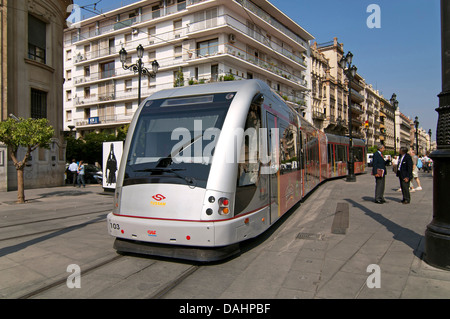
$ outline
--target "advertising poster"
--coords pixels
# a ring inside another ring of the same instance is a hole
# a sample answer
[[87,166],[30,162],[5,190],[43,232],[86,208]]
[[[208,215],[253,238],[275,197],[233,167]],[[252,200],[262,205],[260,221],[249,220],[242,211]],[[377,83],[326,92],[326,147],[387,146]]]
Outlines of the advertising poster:
[[115,189],[117,176],[118,171],[123,151],[123,141],[117,142],[104,142],[103,145],[103,189]]

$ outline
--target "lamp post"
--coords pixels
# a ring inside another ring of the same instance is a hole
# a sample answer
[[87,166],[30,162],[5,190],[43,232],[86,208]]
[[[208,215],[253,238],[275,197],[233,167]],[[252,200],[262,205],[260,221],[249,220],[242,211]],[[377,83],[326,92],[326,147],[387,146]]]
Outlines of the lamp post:
[[395,93],[394,92],[390,100],[390,103],[394,109],[394,156],[396,155],[397,149],[397,145],[396,128],[396,113],[398,106],[398,102],[396,98],[397,97]]
[[348,52],[347,55],[342,57],[339,63],[349,81],[349,85],[348,108],[348,119],[349,141],[349,156],[347,166],[348,164],[348,173],[346,181],[349,182],[356,182],[356,177],[354,173],[353,144],[352,127],[351,104],[351,84],[354,77],[356,76],[357,68],[355,65],[352,65],[352,61],[353,55],[351,52]]
[[414,123],[415,127],[415,132],[416,148],[416,155],[419,156],[419,152],[418,137],[418,129],[419,123],[418,118],[416,115]]
[[144,67],[144,63],[142,62],[142,58],[144,54],[144,47],[140,44],[136,49],[138,58],[137,63],[128,66],[125,64],[127,59],[127,51],[123,48],[119,51],[120,56],[120,60],[122,64],[122,67],[126,70],[131,70],[139,75],[138,80],[138,104],[141,105],[141,79],[142,75],[146,75],[150,78],[155,78],[157,73],[159,69],[159,64],[155,59],[152,63],[152,69],[151,71]]
[[450,197],[448,193],[450,186],[450,151],[450,74],[450,66],[450,1],[445,0],[441,0],[441,32],[442,80],[442,90],[439,96],[439,106],[436,110],[438,113],[438,118],[436,136],[437,149],[430,156],[433,161],[433,219],[427,227],[425,234],[425,243],[424,260],[431,265],[449,271],[450,267]]
[[430,152],[432,147],[431,144],[432,139],[431,141],[432,137],[432,131],[430,128],[428,132],[430,144],[430,146],[429,150]]

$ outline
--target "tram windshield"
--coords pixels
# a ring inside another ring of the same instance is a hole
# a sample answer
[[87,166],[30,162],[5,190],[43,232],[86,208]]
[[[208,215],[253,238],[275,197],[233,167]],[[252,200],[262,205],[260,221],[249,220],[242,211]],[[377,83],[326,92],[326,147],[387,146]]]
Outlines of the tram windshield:
[[192,187],[206,187],[216,142],[219,136],[226,114],[236,93],[223,93],[170,99],[151,100],[146,103],[139,117],[133,136],[128,155],[123,185],[154,183],[183,184]]

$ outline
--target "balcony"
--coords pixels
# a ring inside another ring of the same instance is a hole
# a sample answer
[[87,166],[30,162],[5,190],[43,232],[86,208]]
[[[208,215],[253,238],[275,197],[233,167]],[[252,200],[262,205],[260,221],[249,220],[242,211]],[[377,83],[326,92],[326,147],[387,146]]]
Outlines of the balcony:
[[154,10],[149,10],[154,4],[148,5],[141,9],[146,13],[121,21],[116,21],[116,19],[112,18],[110,20],[104,21],[94,29],[89,30],[85,32],[80,32],[75,36],[70,39],[70,43],[66,43],[66,45],[71,44],[80,44],[84,41],[86,42],[98,37],[102,37],[106,35],[110,35],[120,31],[121,29],[129,27],[140,27],[144,24],[146,25],[150,24],[153,20],[173,15],[185,10],[189,8],[189,7],[209,0],[188,0],[168,6],[161,6]]
[[308,46],[305,40],[280,23],[275,19],[268,13],[250,1],[246,0],[234,0],[243,7],[248,10],[259,18],[264,21],[270,26],[277,30],[281,33],[289,38],[293,41],[302,46],[306,49]]
[[352,101],[354,101],[358,103],[360,103],[364,101],[365,99],[363,95],[362,95],[358,92],[353,89],[351,89],[351,97]]
[[78,129],[96,126],[96,127],[101,126],[111,126],[118,125],[131,122],[133,115],[131,114],[114,114],[110,115],[103,115],[91,117],[83,120],[76,120],[75,123],[77,129]]
[[259,45],[261,45],[262,50],[267,50],[278,53],[282,58],[295,67],[300,67],[306,71],[307,65],[303,58],[294,54],[290,51],[269,39],[265,36],[250,28],[245,24],[231,16],[227,15],[223,15],[216,18],[195,22],[190,24],[186,33],[188,36],[213,29],[216,29],[222,27],[228,27],[232,29],[231,31],[235,31],[248,37]]
[[298,89],[306,90],[308,85],[307,81],[292,73],[279,67],[272,63],[267,62],[237,47],[230,43],[226,43],[225,46],[225,54],[232,58],[234,63],[241,61],[244,68],[251,69],[253,65],[253,67],[255,72],[259,72],[264,71],[268,72],[277,77],[280,82],[283,82],[290,86],[296,86],[300,88]]

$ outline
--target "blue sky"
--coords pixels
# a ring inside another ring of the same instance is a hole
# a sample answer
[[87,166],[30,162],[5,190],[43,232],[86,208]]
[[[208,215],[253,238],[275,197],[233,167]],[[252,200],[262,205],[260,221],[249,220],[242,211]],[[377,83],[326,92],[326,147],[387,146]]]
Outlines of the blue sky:
[[[418,115],[420,124],[426,131],[432,130],[434,141],[435,137],[438,115],[436,111],[439,101],[437,95],[442,91],[441,77],[440,0],[334,0],[271,0],[272,3],[315,37],[317,43],[331,42],[335,36],[339,42],[344,43],[344,50],[354,53],[354,63],[358,68],[358,73],[365,78],[366,82],[374,85],[388,100],[395,91],[401,112],[413,119]],[[366,10],[371,3],[380,6],[381,28],[370,29],[366,22],[371,13]],[[97,4],[96,9],[105,12],[137,1],[129,0],[102,0]],[[94,3],[99,0],[74,0],[74,3],[81,6]],[[87,11],[82,9],[82,14],[87,16],[92,15]]]

